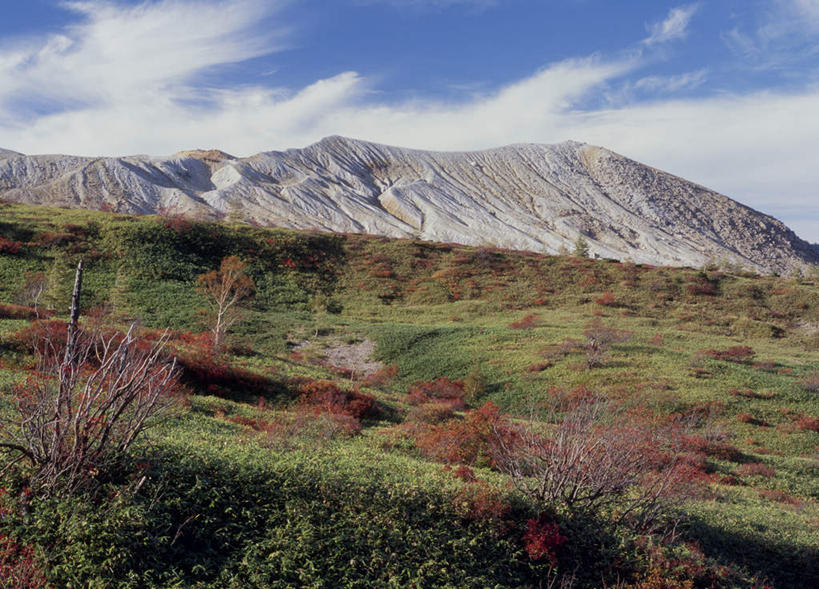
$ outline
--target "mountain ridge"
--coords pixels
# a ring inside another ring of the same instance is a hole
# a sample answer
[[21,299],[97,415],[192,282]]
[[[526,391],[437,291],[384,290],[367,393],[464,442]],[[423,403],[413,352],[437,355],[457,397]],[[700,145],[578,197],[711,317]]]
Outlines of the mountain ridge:
[[523,143],[476,151],[426,151],[379,144],[335,135],[303,148],[263,152],[241,159],[216,149],[183,151],[169,156],[81,157],[66,155],[30,156],[0,149],[0,198],[10,201],[79,208],[104,208],[126,213],[147,214],[171,212],[208,218],[225,217],[255,223],[303,229],[364,233],[553,253],[569,249],[581,234],[594,255],[645,263],[696,266],[719,259],[762,272],[791,273],[819,261],[819,252],[779,221],[705,187],[635,161],[604,148],[571,140],[551,145]]

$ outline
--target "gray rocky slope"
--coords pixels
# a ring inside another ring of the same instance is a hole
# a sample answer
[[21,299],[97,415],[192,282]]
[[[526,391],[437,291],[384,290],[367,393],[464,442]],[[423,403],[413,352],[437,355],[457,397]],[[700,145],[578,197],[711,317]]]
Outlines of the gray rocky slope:
[[28,156],[0,149],[0,200],[145,214],[167,211],[210,218],[225,216],[275,226],[373,234],[554,253],[571,247],[582,233],[594,255],[646,263],[698,266],[710,260],[724,260],[762,271],[791,272],[807,264],[819,263],[819,253],[782,223],[701,186],[631,160],[603,148],[572,142],[550,145],[522,144],[476,152],[433,152],[405,149],[339,137],[330,137],[306,148],[266,153],[239,159],[219,151],[188,151],[165,157],[88,158],[59,155]]

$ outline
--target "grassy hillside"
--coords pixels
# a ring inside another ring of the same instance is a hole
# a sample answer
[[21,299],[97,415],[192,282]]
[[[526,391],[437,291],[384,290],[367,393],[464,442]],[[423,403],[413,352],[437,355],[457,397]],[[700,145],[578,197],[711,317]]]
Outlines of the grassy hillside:
[[[186,404],[151,428],[120,470],[103,476],[93,497],[28,498],[25,469],[5,473],[0,542],[0,578],[23,575],[55,586],[260,587],[419,586],[504,587],[564,585],[658,587],[803,587],[819,576],[819,289],[817,280],[768,277],[709,268],[672,268],[399,240],[7,205],[0,207],[0,386],[5,414],[13,415],[13,392],[34,366],[27,338],[33,319],[23,286],[40,272],[47,284],[39,307],[67,311],[73,266],[80,257],[87,265],[83,304],[87,317],[105,305],[108,324],[122,327],[137,318],[149,340],[168,327],[190,396]],[[676,537],[649,534],[615,522],[615,512],[583,513],[534,500],[520,491],[492,458],[487,445],[487,424],[523,425],[536,404],[570,400],[596,395],[635,423],[685,426],[685,450],[690,469]],[[232,254],[244,259],[256,288],[222,355],[208,352],[196,279]],[[546,520],[558,527],[541,555],[533,549],[533,535]],[[333,404],[315,402],[331,391]]]

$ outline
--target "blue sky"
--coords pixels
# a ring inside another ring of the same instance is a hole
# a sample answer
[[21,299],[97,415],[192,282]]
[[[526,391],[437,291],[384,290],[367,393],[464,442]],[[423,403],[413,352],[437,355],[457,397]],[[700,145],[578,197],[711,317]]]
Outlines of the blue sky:
[[31,0],[6,3],[0,26],[0,146],[28,153],[60,152],[88,155],[165,154],[184,149],[217,147],[238,155],[302,146],[334,133],[412,147],[436,149],[475,149],[519,142],[549,143],[572,139],[598,144],[705,185],[785,221],[807,240],[819,239],[819,0],[703,0],[696,2],[573,0],[222,0],[83,1]]

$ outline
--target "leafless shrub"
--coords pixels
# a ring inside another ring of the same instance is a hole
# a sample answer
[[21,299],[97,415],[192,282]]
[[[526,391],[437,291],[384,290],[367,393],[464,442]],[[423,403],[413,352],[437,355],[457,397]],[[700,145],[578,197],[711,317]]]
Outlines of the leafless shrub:
[[588,325],[583,335],[588,339],[584,346],[586,363],[588,368],[600,366],[608,356],[611,346],[616,343],[621,343],[627,341],[632,336],[631,332],[616,329],[605,325],[598,318]]
[[[578,402],[559,417],[553,407],[547,410],[550,415],[533,416],[519,428],[516,436],[496,436],[498,452],[494,463],[500,470],[510,475],[523,493],[544,506],[562,506],[572,511],[596,512],[604,510],[612,514],[618,523],[627,523],[638,530],[655,531],[673,511],[673,506],[681,494],[685,480],[684,466],[672,447],[672,437],[658,428],[621,419],[604,425],[601,421],[612,412],[605,402],[593,400]],[[545,430],[544,422],[557,423],[549,432]]]
[[37,365],[25,383],[16,388],[17,413],[15,417],[0,422],[0,449],[8,453],[5,469],[23,460],[30,466],[29,485],[42,494],[71,494],[87,486],[99,477],[104,476],[146,427],[150,418],[169,402],[176,385],[176,365],[174,360],[168,360],[163,352],[168,336],[164,335],[153,345],[144,344],[135,337],[133,325],[125,334],[118,331],[84,330],[78,325],[81,264],[77,273],[71,315],[64,343],[55,331],[44,331],[43,341],[36,343]]
[[1,447],[10,453],[9,465],[25,459],[33,469],[30,484],[47,494],[59,491],[69,494],[83,487],[101,474],[128,449],[146,426],[150,418],[169,402],[176,383],[176,362],[166,360],[163,351],[167,335],[150,347],[140,345],[131,328],[125,335],[120,332],[105,336],[98,332],[78,331],[72,352],[65,354],[59,345],[51,341],[41,342],[42,353],[34,372],[16,391],[17,417],[3,422]]

